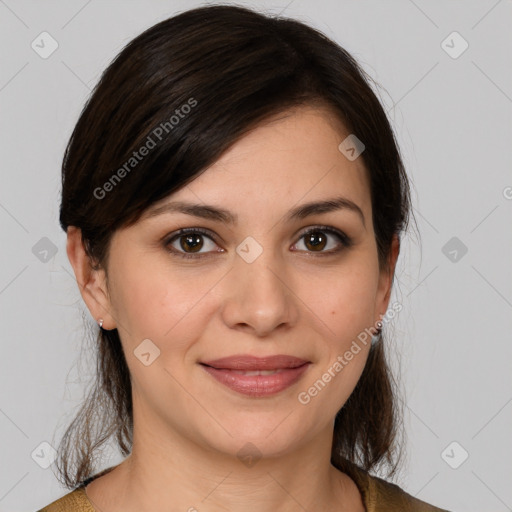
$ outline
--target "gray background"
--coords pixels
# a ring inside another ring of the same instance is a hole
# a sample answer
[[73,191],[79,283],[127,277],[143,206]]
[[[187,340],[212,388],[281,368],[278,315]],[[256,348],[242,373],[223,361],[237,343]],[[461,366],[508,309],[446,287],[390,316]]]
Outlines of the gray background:
[[[378,92],[390,116],[413,186],[413,205],[422,239],[410,235],[404,240],[398,266],[394,300],[399,300],[404,308],[391,326],[396,333],[395,350],[400,359],[405,401],[408,458],[395,481],[416,497],[454,511],[512,511],[512,393],[511,376],[512,348],[511,229],[512,205],[512,64],[512,1],[454,1],[398,0],[350,1],[288,0],[284,2],[238,2],[297,18],[316,26],[347,49],[382,86]],[[44,470],[35,460],[49,458],[46,442],[55,444],[79,404],[90,373],[85,352],[78,366],[84,330],[82,301],[65,251],[65,236],[58,224],[61,160],[65,145],[85,100],[104,69],[127,42],[154,23],[203,2],[186,1],[53,1],[39,2],[0,0],[0,141],[1,147],[0,184],[1,263],[0,268],[1,346],[0,369],[0,511],[33,511],[68,492],[60,487],[50,467]],[[60,47],[45,60],[30,47],[43,30],[49,32]],[[462,41],[447,36],[457,30],[470,47],[455,59],[446,52],[460,52]],[[46,236],[58,252],[43,254],[39,248],[50,246]],[[464,449],[470,455],[456,470],[449,466],[461,463]],[[114,453],[104,467],[119,460]],[[86,311],[87,323],[94,323]]]

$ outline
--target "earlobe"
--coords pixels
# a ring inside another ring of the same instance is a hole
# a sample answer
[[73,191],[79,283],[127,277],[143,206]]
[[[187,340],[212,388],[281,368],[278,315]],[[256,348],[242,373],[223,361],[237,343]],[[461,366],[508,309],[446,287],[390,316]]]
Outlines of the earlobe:
[[110,313],[111,306],[106,287],[105,271],[101,268],[96,270],[92,268],[92,263],[90,258],[86,252],[82,240],[81,230],[74,226],[67,227],[67,240],[66,249],[69,260],[73,268],[78,287],[82,297],[96,323],[100,317],[103,320],[102,325],[104,329],[109,330],[115,328],[115,323]]

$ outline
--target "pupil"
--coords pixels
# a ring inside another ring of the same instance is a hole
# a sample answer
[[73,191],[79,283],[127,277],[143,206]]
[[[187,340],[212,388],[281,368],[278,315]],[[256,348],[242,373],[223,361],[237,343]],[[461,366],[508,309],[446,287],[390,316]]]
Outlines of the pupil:
[[[196,252],[201,249],[202,245],[201,240],[201,235],[186,235],[185,238],[185,243],[186,244],[181,243],[183,249],[185,250],[189,250],[189,248],[192,252]],[[188,245],[193,247],[186,247],[184,244]]]
[[[307,243],[313,247],[313,248],[317,248],[318,247],[323,248],[325,245],[325,238],[321,232],[314,232],[309,235],[309,239]],[[310,242],[313,241],[312,243]]]

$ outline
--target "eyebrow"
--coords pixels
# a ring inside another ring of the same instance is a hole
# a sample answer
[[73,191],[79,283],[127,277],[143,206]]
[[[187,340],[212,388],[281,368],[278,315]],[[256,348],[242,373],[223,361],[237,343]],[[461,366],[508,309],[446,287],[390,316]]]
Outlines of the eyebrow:
[[[167,202],[161,206],[151,208],[147,213],[147,217],[151,218],[166,213],[181,213],[210,220],[222,222],[227,224],[236,225],[238,220],[238,215],[227,210],[216,206],[204,204],[197,204],[180,201]],[[341,210],[351,211],[356,213],[360,217],[365,228],[365,217],[360,207],[355,203],[349,199],[344,197],[336,197],[330,199],[306,203],[292,209],[285,215],[284,220],[286,222],[303,219],[309,216]]]

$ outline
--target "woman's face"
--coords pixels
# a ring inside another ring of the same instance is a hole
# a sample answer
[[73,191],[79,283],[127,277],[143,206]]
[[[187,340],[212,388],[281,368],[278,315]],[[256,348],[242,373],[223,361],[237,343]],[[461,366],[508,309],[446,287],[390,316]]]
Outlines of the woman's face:
[[[105,318],[104,329],[118,328],[132,379],[135,427],[162,438],[161,443],[178,437],[223,453],[235,454],[249,441],[263,454],[280,454],[298,447],[331,428],[335,416],[353,390],[364,368],[370,344],[358,342],[357,354],[352,343],[383,316],[388,305],[392,274],[379,271],[368,178],[361,157],[351,161],[337,148],[349,134],[328,111],[301,107],[258,127],[232,146],[221,158],[186,187],[153,206],[162,210],[145,214],[137,224],[114,233],[108,261],[108,315],[93,302],[89,306],[95,317]],[[250,374],[235,371],[237,359],[207,367],[203,363],[233,356],[271,357],[278,355],[291,356],[306,362],[282,360],[263,366],[260,360],[238,368],[253,369]],[[290,215],[307,204],[341,199],[357,206],[304,210],[302,215]],[[165,207],[180,202],[212,209],[207,216],[195,216]],[[273,375],[252,375],[258,368],[277,369]],[[234,222],[221,220],[214,208],[233,218]],[[183,227],[194,232],[176,236]],[[398,253],[393,251],[392,270]],[[352,358],[344,356],[352,348]]]

